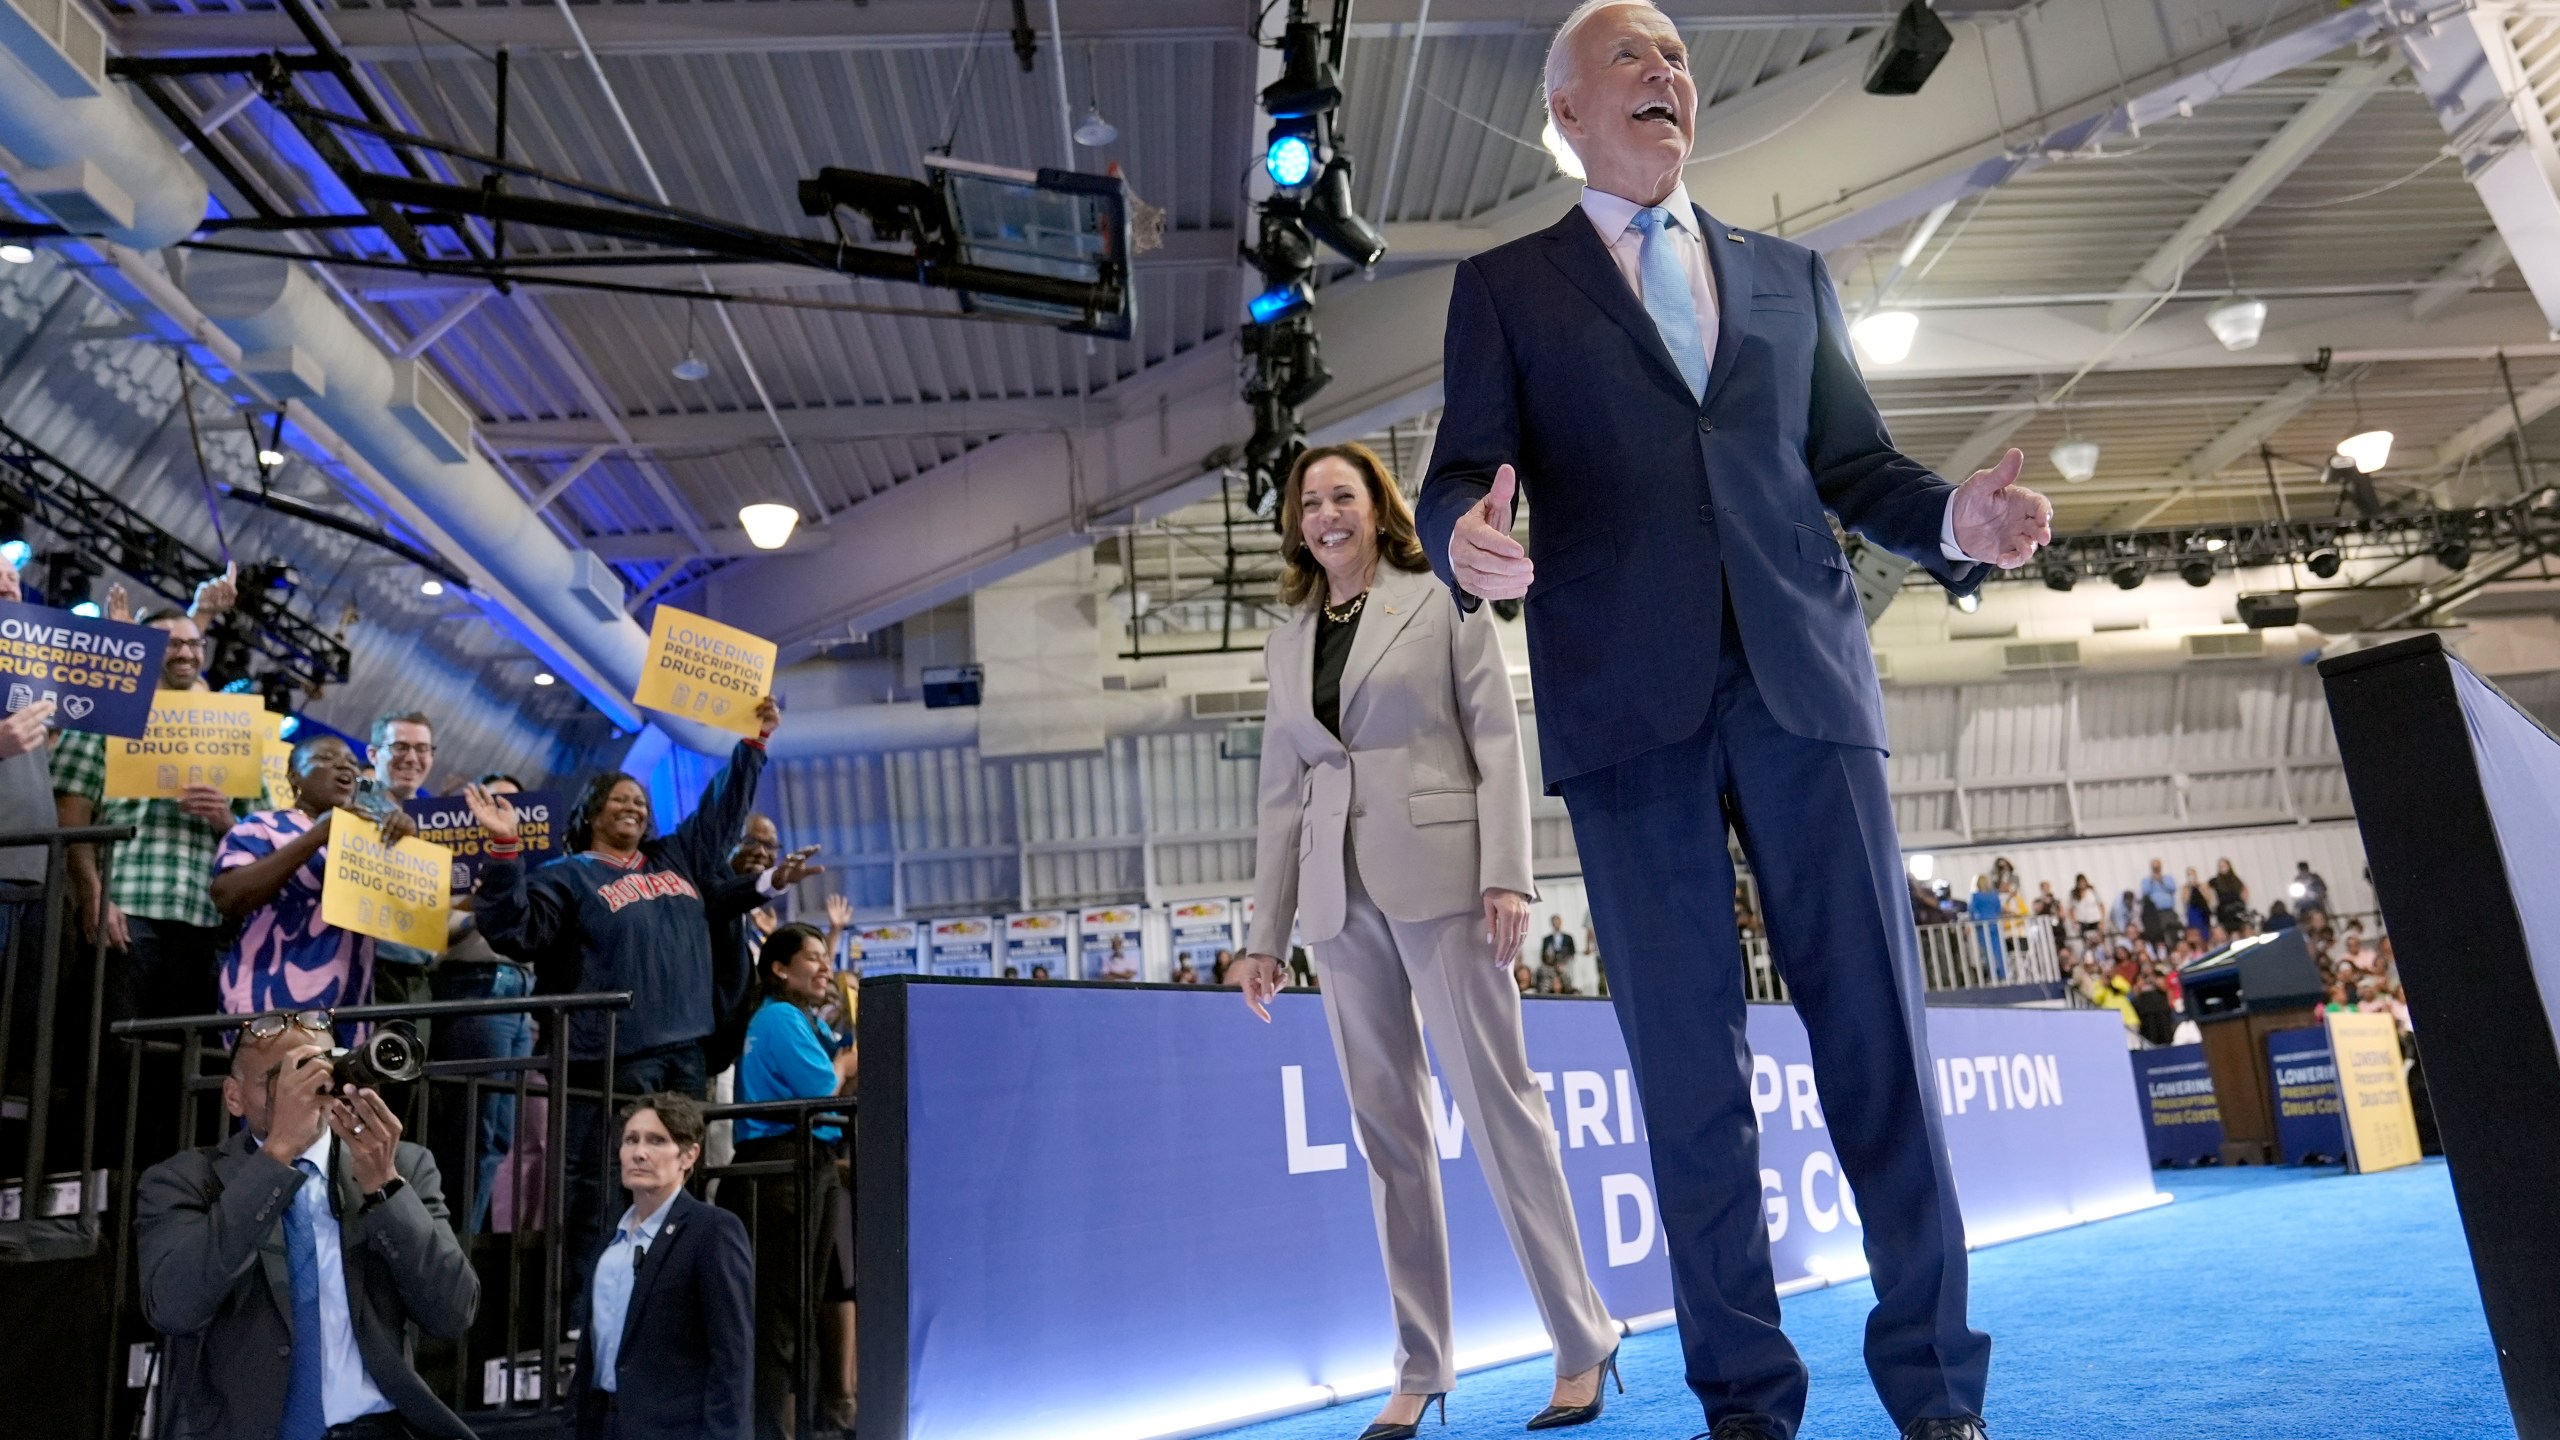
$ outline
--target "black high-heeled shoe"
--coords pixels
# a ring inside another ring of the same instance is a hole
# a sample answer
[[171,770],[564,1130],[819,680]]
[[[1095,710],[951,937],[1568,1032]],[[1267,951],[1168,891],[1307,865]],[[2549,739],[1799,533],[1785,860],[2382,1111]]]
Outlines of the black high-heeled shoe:
[[1625,1389],[1618,1365],[1618,1348],[1614,1348],[1601,1364],[1599,1375],[1595,1376],[1594,1396],[1589,1403],[1579,1406],[1548,1406],[1527,1422],[1525,1428],[1532,1431],[1570,1427],[1589,1423],[1599,1418],[1603,1410],[1603,1390],[1600,1382],[1604,1379],[1616,1382],[1619,1393],[1623,1394]]
[[1421,1415],[1428,1413],[1435,1401],[1440,1405],[1440,1423],[1446,1427],[1446,1391],[1424,1396],[1423,1405],[1414,1422],[1398,1423],[1374,1423],[1364,1430],[1357,1440],[1416,1440]]

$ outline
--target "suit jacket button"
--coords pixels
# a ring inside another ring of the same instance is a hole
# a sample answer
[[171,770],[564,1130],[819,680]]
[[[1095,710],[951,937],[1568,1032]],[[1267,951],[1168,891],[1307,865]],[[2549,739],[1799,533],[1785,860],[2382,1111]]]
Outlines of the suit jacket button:
[[1701,416],[1698,427],[1701,434],[1709,434],[1713,432],[1714,427],[1711,421]]
[[1365,806],[1354,806],[1348,813],[1354,818],[1360,818],[1365,817]]
[[278,1347],[278,1354],[279,1358],[285,1358],[289,1359],[291,1354],[291,1348],[289,1344]]
[[1710,524],[1714,523],[1713,506],[1710,502],[1698,507],[1698,517],[1701,523]]

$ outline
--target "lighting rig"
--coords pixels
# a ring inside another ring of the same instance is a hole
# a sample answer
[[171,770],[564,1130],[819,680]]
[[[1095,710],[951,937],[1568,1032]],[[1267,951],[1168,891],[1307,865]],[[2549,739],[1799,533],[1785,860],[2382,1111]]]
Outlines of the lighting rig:
[[1357,267],[1372,267],[1385,255],[1388,245],[1379,230],[1357,212],[1353,194],[1355,166],[1339,132],[1340,69],[1348,28],[1350,0],[1334,0],[1329,24],[1321,28],[1308,18],[1308,0],[1291,0],[1281,38],[1282,72],[1259,96],[1270,121],[1262,163],[1273,192],[1259,203],[1254,243],[1242,248],[1243,257],[1258,272],[1263,288],[1250,299],[1240,347],[1252,363],[1242,391],[1255,426],[1237,461],[1246,478],[1246,505],[1256,516],[1273,517],[1282,480],[1306,441],[1297,412],[1331,379],[1314,325],[1312,281],[1319,242]]
[[[198,580],[223,573],[224,564],[165,530],[5,424],[0,424],[0,507],[20,524],[32,520],[57,535],[64,548],[47,559],[62,574],[47,573],[47,582],[64,586],[64,599],[96,578],[108,564],[175,607],[189,606]],[[342,682],[350,675],[348,647],[298,610],[290,568],[271,562],[243,567],[237,608],[216,625],[209,676],[216,684],[245,677],[258,657],[307,689]],[[47,603],[61,603],[49,592]]]
[[[754,296],[550,275],[552,267],[627,264],[784,264],[958,292],[967,311],[996,311],[1074,332],[1126,339],[1133,327],[1131,202],[1119,178],[1050,170],[1013,170],[927,156],[925,180],[829,168],[798,186],[801,211],[823,225],[815,235],[779,234],[508,160],[508,52],[495,56],[494,153],[403,130],[376,99],[306,0],[281,0],[308,52],[108,58],[107,72],[137,89],[237,192],[248,213],[209,222],[181,246],[485,280],[502,289],[519,282],[618,293],[755,302]],[[172,81],[213,74],[244,76],[362,208],[357,214],[299,214],[230,149],[231,135],[210,135],[174,96]],[[555,255],[509,253],[510,225],[637,243],[653,250]],[[360,237],[324,251],[240,244],[260,231]],[[59,226],[0,223],[0,238],[50,238],[66,234]],[[871,243],[858,242],[843,218],[848,212],[869,224]]]
[[[1994,582],[2040,581],[2051,590],[2069,592],[2083,579],[2108,581],[2123,590],[2137,589],[2153,575],[2175,575],[2194,587],[2210,586],[2219,571],[2295,565],[2320,582],[2336,579],[2350,562],[2381,564],[2381,570],[2349,583],[2356,588],[2395,583],[2387,577],[2402,565],[2428,559],[2458,576],[2467,592],[2546,556],[2560,556],[2560,487],[2545,487],[2501,506],[2454,510],[2431,509],[2302,520],[2268,520],[2225,525],[2174,527],[2056,536],[2031,565],[1990,574]],[[2255,611],[2258,624],[2292,623],[2285,606],[2267,604],[2269,597],[2243,596],[2244,619]],[[2494,555],[2495,561],[2475,571],[2474,560]],[[2441,584],[2435,598],[2447,598]]]

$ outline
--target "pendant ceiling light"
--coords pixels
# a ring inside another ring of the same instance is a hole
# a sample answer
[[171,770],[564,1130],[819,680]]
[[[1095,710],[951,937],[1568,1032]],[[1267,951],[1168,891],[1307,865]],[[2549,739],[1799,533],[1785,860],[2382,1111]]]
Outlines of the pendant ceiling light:
[[2080,483],[2091,479],[2096,472],[2101,452],[2098,442],[2080,438],[2068,438],[2056,445],[2051,452],[2051,462],[2067,483]]
[[780,503],[764,502],[743,506],[738,513],[740,522],[752,544],[761,550],[776,550],[787,543],[801,517],[794,507]]
[[1863,317],[1851,326],[1851,336],[1859,351],[1871,364],[1889,366],[1900,363],[1908,357],[1916,337],[1918,318],[1915,313],[1904,310],[1881,310]]

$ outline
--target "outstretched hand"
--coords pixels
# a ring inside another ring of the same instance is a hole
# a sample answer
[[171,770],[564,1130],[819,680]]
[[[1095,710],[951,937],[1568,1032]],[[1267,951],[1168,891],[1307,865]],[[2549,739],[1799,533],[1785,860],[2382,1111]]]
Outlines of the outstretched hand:
[[1509,533],[1515,518],[1517,477],[1514,468],[1507,463],[1498,469],[1493,486],[1483,500],[1458,517],[1448,549],[1452,575],[1468,593],[1487,600],[1517,599],[1525,595],[1534,580],[1533,566],[1524,549]]
[[518,840],[520,833],[520,816],[505,795],[493,792],[477,783],[464,786],[463,797],[474,818],[481,826],[490,842],[501,844]]
[[1969,555],[2003,569],[2019,566],[2051,539],[2052,503],[2041,493],[2017,484],[2025,462],[2024,452],[2013,447],[1992,467],[1975,473],[1959,487],[1951,502],[1955,543]]

